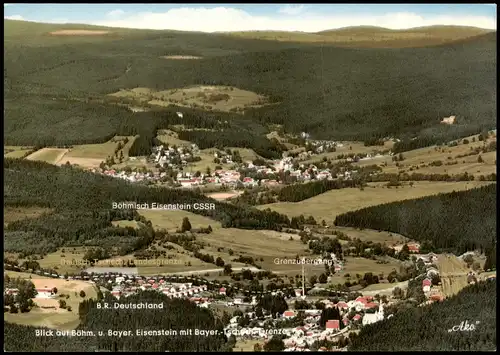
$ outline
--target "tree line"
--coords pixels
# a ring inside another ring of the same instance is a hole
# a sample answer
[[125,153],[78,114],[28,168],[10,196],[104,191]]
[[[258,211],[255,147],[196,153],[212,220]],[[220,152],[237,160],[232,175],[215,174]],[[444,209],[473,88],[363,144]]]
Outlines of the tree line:
[[9,224],[6,230],[5,237],[6,249],[18,251],[39,251],[48,252],[68,243],[109,246],[112,242],[124,247],[123,251],[140,248],[151,236],[150,222],[143,220],[144,228],[134,233],[130,229],[112,226],[111,221],[125,219],[136,219],[125,212],[112,209],[112,203],[131,201],[150,204],[154,202],[166,204],[184,203],[193,205],[195,203],[214,203],[216,208],[212,210],[190,210],[191,212],[209,217],[221,222],[224,228],[261,229],[279,230],[290,225],[289,217],[268,209],[263,211],[216,201],[194,191],[143,186],[65,166],[57,167],[42,162],[8,159],[4,159],[5,196],[5,206],[25,207],[34,206],[53,208],[54,212],[42,215],[36,218],[21,220]]
[[492,184],[471,190],[434,195],[416,199],[383,204],[345,213],[336,217],[334,225],[381,230],[402,234],[409,238],[428,244],[434,251],[449,251],[462,254],[467,251],[479,249],[483,251],[488,251],[493,247],[496,236],[496,184]]
[[[443,301],[422,307],[412,307],[398,313],[388,319],[363,327],[358,335],[350,336],[351,343],[349,347],[349,351],[383,351],[387,352],[402,351],[495,351],[497,347],[496,338],[496,281],[484,281],[467,287],[454,296]],[[472,323],[475,329],[471,331],[465,331]]]

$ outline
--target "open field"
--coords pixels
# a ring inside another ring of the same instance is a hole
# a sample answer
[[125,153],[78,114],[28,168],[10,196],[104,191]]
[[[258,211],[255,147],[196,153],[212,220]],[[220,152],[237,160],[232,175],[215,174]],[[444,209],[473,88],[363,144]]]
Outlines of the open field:
[[269,208],[290,217],[302,214],[305,216],[312,216],[318,221],[324,219],[329,223],[338,215],[350,211],[352,211],[375,205],[397,201],[416,198],[448,192],[465,190],[490,184],[492,182],[481,182],[477,181],[461,182],[434,182],[420,181],[414,183],[413,188],[407,185],[397,188],[387,188],[384,183],[369,183],[367,187],[362,191],[356,188],[348,188],[330,191],[306,200],[294,203],[290,202],[283,202],[256,206],[261,209]]
[[188,107],[201,107],[209,110],[222,111],[228,112],[242,110],[246,107],[257,107],[265,104],[265,97],[252,92],[232,87],[224,86],[191,86],[193,87],[180,88],[162,91],[157,91],[147,88],[136,88],[129,90],[122,90],[116,93],[110,94],[111,96],[129,98],[142,102],[146,102],[150,105],[163,106],[167,106],[174,105]]
[[[378,275],[383,273],[385,277],[394,269],[399,271],[400,262],[395,259],[391,258],[386,258],[384,259],[390,262],[386,264],[378,264],[376,260],[366,259],[368,258],[352,257],[346,257],[345,260],[344,269],[341,271],[336,273],[332,276],[330,280],[330,284],[344,283],[348,280],[343,276],[346,274],[350,274],[351,279],[354,280],[356,279],[356,274],[360,274],[362,277],[365,273],[370,272],[374,275]],[[387,284],[387,287],[390,287],[390,284]]]
[[4,146],[4,157],[9,158],[22,158],[28,153],[32,151],[33,149],[32,147],[16,146]]
[[368,229],[359,230],[359,229],[348,227],[343,227],[337,226],[333,228],[346,234],[353,239],[358,238],[363,241],[371,241],[375,243],[379,243],[383,244],[390,245],[394,244],[398,242],[405,242],[409,239],[399,234],[384,231],[380,231]]
[[455,295],[462,289],[468,285],[467,280],[467,272],[469,271],[464,262],[453,255],[445,254],[439,256],[437,265],[439,269],[441,280],[441,290],[445,297],[449,297]]
[[[419,167],[412,172],[430,174],[460,174],[466,172],[474,176],[491,174],[496,172],[496,151],[489,152],[484,154],[479,154],[458,158],[457,156],[463,155],[469,153],[473,149],[481,147],[485,144],[487,145],[491,142],[496,142],[496,137],[490,137],[484,141],[478,141],[477,135],[465,138],[471,143],[463,144],[461,139],[456,147],[442,147],[432,146],[413,150],[403,153],[404,161],[400,162],[393,162],[392,157],[388,156],[374,159],[363,160],[353,164],[356,166],[363,166],[375,164],[379,165],[388,164],[383,168],[383,172],[394,173],[404,170],[410,174],[409,167]],[[442,166],[423,166],[435,161],[442,161]],[[484,163],[478,163],[478,156],[480,155],[483,159]],[[451,165],[445,165],[456,160],[457,164]],[[475,137],[475,142],[471,141]],[[399,167],[395,165],[398,163]]]
[[[56,287],[58,291],[55,299],[34,299],[34,302],[40,306],[56,306],[56,309],[50,309],[34,308],[28,313],[20,313],[16,314],[6,313],[4,315],[6,321],[24,325],[41,326],[56,329],[61,329],[66,330],[73,329],[79,324],[78,311],[79,304],[84,298],[79,297],[79,292],[83,290],[86,294],[85,299],[90,298],[94,298],[97,296],[96,289],[91,283],[83,281],[70,281],[59,279],[44,278],[36,275],[31,275],[31,281],[37,288],[41,288],[45,287],[50,288]],[[66,304],[72,308],[71,311],[59,309],[58,300],[61,299],[65,300]],[[5,272],[11,277],[17,277],[28,278],[24,273],[10,272]],[[69,295],[69,298],[57,297],[62,294]]]
[[60,31],[55,31],[50,33],[51,35],[60,36],[87,36],[104,35],[109,33],[109,31],[105,31],[87,30],[58,30]]
[[[124,161],[128,160],[128,152],[136,137],[132,136],[124,137],[120,136],[116,136],[107,142],[99,144],[94,144],[76,145],[69,149],[67,153],[60,159],[59,164],[64,164],[68,162],[73,165],[78,165],[87,168],[96,168],[109,157],[114,156],[115,150],[120,142],[124,142],[126,137],[128,141],[120,151],[123,153]],[[118,160],[115,155],[115,161]]]
[[233,192],[219,192],[206,194],[206,196],[213,198],[213,199],[222,201],[225,200],[238,196],[243,192],[239,191],[235,191]]
[[[76,272],[80,271],[87,266],[83,263],[83,256],[85,255],[86,249],[85,247],[66,247],[64,248],[60,248],[56,251],[52,253],[45,255],[43,259],[38,259],[37,261],[42,268],[54,269],[63,274],[66,272]],[[26,259],[20,259],[19,261],[20,263]]]
[[179,139],[178,136],[177,132],[175,132],[171,130],[165,129],[161,129],[163,130],[158,130],[156,138],[165,144],[181,146],[189,146],[192,144],[191,142]]
[[190,60],[197,59],[201,59],[203,58],[198,56],[180,55],[170,55],[168,56],[162,56],[161,58],[167,59],[178,60]]
[[236,343],[232,351],[235,352],[253,352],[255,344],[260,344],[262,349],[264,343],[262,340],[254,339],[249,340],[243,339],[239,338],[241,339],[237,339]]
[[26,157],[26,159],[31,160],[43,161],[51,164],[55,164],[59,163],[64,156],[68,151],[68,149],[50,148],[43,148]]
[[165,229],[169,232],[174,232],[181,227],[183,218],[188,217],[193,228],[208,227],[206,226],[211,225],[213,229],[215,226],[220,227],[220,223],[216,221],[206,217],[186,211],[180,210],[138,210],[139,213],[152,222],[153,229]]
[[304,32],[264,31],[255,31],[235,32],[227,33],[227,35],[243,38],[247,38],[285,42],[324,43],[331,43],[341,46],[357,46],[373,48],[396,47],[409,47],[431,45],[436,45],[456,40],[458,40],[490,32],[492,30],[485,30],[466,27],[442,26],[425,27],[400,30],[393,30],[379,27],[365,26],[349,27],[312,33]]
[[[197,240],[207,243],[202,252],[212,255],[216,258],[220,256],[226,263],[230,262],[234,268],[246,266],[244,264],[230,261],[240,255],[252,257],[264,269],[287,275],[295,275],[301,272],[301,265],[286,264],[276,259],[293,259],[297,256],[309,256],[310,254],[305,245],[301,243],[299,236],[274,231],[262,230],[244,230],[232,228],[221,228],[221,224],[208,218],[185,211],[142,210],[139,212],[152,222],[154,228],[163,228],[172,233],[181,226],[183,217],[188,217],[193,228],[205,227],[211,225],[213,232],[209,234],[197,234]],[[324,272],[324,265],[307,265],[305,270],[309,273],[319,274]],[[208,269],[213,269],[215,265],[205,264]],[[170,267],[171,272],[178,271]],[[311,256],[310,258],[316,259],[319,257]],[[231,249],[234,255],[229,255]],[[193,269],[196,264],[192,261]]]
[[29,219],[38,217],[44,213],[50,213],[52,210],[48,208],[38,207],[20,207],[4,206],[4,224],[12,223],[12,222],[24,219]]
[[112,221],[111,223],[115,226],[122,227],[126,227],[139,228],[141,223],[134,220],[131,221],[127,220],[121,220],[119,221]]
[[337,147],[335,152],[317,154],[309,159],[302,161],[303,164],[316,162],[321,160],[326,157],[327,159],[336,160],[338,155],[343,154],[351,154],[373,153],[376,151],[380,151],[389,149],[393,149],[392,148],[394,144],[392,141],[386,141],[383,146],[365,146],[363,142],[348,141],[338,142],[342,144],[342,147]]
[[363,289],[362,289],[361,293],[365,296],[375,296],[376,294],[385,295],[392,295],[393,290],[397,287],[401,288],[402,290],[406,289],[408,285],[408,281],[403,281],[405,282],[388,283],[384,283],[374,284],[368,286]]

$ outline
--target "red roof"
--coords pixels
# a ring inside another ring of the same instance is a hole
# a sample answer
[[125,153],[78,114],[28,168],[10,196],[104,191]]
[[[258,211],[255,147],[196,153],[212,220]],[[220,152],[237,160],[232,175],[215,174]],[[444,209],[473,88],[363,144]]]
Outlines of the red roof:
[[347,325],[349,322],[350,321],[346,318],[344,318],[343,321],[344,325]]
[[378,307],[378,304],[370,302],[371,303],[367,303],[365,304],[365,308],[373,308]]
[[246,177],[242,180],[245,182],[249,182],[253,180],[251,177]]
[[439,301],[443,300],[443,296],[438,294],[434,294],[436,295],[432,295],[431,294],[430,299],[434,301]]
[[429,279],[424,279],[422,283],[423,286],[431,286],[432,284],[431,280]]
[[226,288],[222,287],[222,289],[221,287],[219,291],[222,292],[226,292]]
[[353,320],[357,320],[361,319],[361,315],[357,314],[353,317]]
[[348,308],[349,306],[348,307],[347,303],[343,302],[338,302],[336,305],[336,307],[341,308]]
[[340,329],[340,324],[339,320],[328,320],[326,323],[326,329]]
[[295,312],[293,311],[285,311],[283,315],[285,317],[293,317],[295,316]]
[[357,300],[355,301],[360,302],[366,305],[368,302],[366,298],[362,297],[359,297],[355,299]]

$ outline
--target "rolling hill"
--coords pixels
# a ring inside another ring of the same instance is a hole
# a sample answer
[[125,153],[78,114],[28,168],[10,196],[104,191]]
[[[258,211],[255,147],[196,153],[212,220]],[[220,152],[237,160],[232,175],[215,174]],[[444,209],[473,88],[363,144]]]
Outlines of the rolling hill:
[[[446,140],[471,135],[496,126],[496,37],[492,34],[478,35],[482,30],[471,28],[430,28],[396,32],[363,28],[338,30],[305,36],[327,36],[336,40],[344,35],[357,36],[365,33],[380,38],[389,34],[407,42],[410,34],[417,34],[425,47],[413,48],[370,48],[361,40],[345,49],[337,42],[284,41],[243,38],[237,34],[213,34],[189,32],[121,29],[74,25],[56,25],[4,20],[5,33],[4,66],[5,101],[5,143],[11,145],[61,145],[105,142],[115,134],[134,135],[140,130],[147,146],[156,134],[155,130],[174,124],[171,113],[179,110],[174,106],[164,108],[158,107],[152,112],[134,113],[109,99],[109,95],[124,89],[148,88],[156,92],[179,90],[195,85],[228,86],[265,97],[271,104],[258,107],[246,107],[236,114],[224,114],[205,107],[187,107],[182,111],[191,115],[190,123],[192,127],[213,129],[215,122],[228,122],[224,128],[220,127],[201,145],[208,146],[216,143],[218,132],[224,130],[226,138],[220,144],[250,148],[276,149],[266,142],[269,124],[281,124],[287,132],[309,131],[315,138],[346,140],[364,140],[369,138],[409,134],[430,137],[431,144],[438,139]],[[68,30],[103,31],[108,33],[88,35],[56,35]],[[456,115],[459,123],[451,126],[438,124],[442,117]],[[167,60],[167,56],[195,56],[198,60]],[[245,141],[233,142],[234,137],[245,137]]]
[[399,48],[428,46],[441,44],[472,37],[492,32],[491,30],[482,29],[473,27],[455,26],[432,26],[401,30],[395,30],[373,26],[356,26],[322,31],[314,33],[300,32],[270,31],[256,31],[234,32],[228,33],[228,35],[244,38],[290,42],[326,43],[344,47],[387,48]]

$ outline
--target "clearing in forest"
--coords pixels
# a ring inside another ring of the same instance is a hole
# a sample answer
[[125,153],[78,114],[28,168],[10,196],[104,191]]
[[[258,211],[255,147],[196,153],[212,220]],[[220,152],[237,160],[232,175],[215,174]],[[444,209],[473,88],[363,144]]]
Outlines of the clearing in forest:
[[167,59],[178,60],[190,60],[197,59],[201,59],[203,58],[199,56],[185,55],[170,55],[168,56],[162,56],[161,58]]
[[194,86],[185,88],[156,91],[152,89],[146,88],[123,89],[116,93],[110,94],[110,96],[123,99],[125,101],[134,102],[140,105],[146,104],[166,107],[172,105],[209,110],[210,111],[237,112],[242,112],[246,108],[263,106],[268,103],[267,99],[263,96],[253,92],[226,86]]
[[26,157],[27,160],[42,161],[52,164],[57,164],[63,157],[68,151],[68,149],[52,148],[43,148]]

